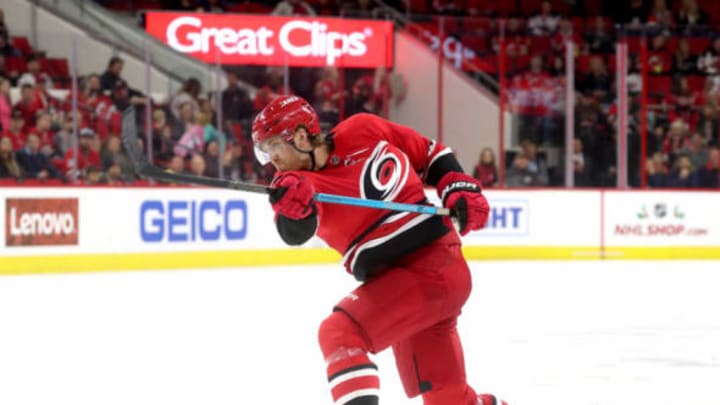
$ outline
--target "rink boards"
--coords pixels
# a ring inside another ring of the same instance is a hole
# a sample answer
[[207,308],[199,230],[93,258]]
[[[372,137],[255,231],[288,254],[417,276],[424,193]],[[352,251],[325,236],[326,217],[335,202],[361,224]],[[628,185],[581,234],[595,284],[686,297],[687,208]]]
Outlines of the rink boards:
[[[0,200],[3,225],[0,234],[0,274],[9,274],[188,268],[327,263],[339,262],[340,257],[316,238],[299,248],[287,248],[277,235],[273,223],[273,214],[264,195],[202,188],[45,188],[2,188]],[[703,259],[720,259],[720,192],[641,191],[487,190],[492,210],[487,228],[464,237],[464,248],[467,259]],[[427,195],[437,202],[433,192]]]

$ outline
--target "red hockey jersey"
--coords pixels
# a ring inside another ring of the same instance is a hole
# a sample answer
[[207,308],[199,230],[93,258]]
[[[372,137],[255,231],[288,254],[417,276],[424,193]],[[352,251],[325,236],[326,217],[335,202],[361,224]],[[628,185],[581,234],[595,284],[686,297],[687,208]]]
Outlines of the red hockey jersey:
[[[333,147],[325,166],[319,171],[304,171],[295,173],[310,180],[317,192],[404,203],[422,204],[427,202],[423,184],[429,169],[436,160],[452,152],[449,148],[424,137],[410,128],[393,123],[371,114],[356,114],[336,126],[329,134]],[[345,268],[361,281],[382,267],[446,234],[450,229],[439,216],[402,212],[392,212],[385,210],[334,204],[319,203],[319,221],[317,235],[332,248],[342,254]]]

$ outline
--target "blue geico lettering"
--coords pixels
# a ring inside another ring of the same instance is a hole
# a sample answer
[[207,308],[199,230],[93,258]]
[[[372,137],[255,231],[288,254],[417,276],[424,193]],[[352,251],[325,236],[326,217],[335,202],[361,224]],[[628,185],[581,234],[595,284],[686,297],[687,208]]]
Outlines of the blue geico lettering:
[[160,242],[164,240],[171,242],[183,242],[199,240],[203,241],[232,240],[241,240],[245,238],[247,233],[247,206],[244,200],[230,200],[222,202],[215,200],[191,201],[171,201],[149,200],[142,203],[140,209],[140,231],[142,240],[146,242]]

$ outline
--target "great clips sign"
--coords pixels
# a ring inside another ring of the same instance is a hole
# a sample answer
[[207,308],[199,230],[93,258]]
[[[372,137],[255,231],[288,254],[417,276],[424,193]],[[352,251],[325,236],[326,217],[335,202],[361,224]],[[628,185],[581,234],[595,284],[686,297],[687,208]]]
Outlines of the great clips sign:
[[363,68],[385,66],[392,67],[392,53],[393,27],[391,22],[367,20],[349,20],[336,18],[284,17],[266,16],[199,14],[149,12],[146,16],[146,31],[177,51],[188,54],[208,63],[237,64],[309,66],[333,66]]

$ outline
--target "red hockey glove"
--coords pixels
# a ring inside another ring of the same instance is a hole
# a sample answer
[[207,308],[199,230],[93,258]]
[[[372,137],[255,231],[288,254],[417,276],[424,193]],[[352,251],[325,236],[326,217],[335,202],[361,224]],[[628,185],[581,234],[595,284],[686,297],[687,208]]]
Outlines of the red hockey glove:
[[313,198],[314,192],[314,188],[310,182],[294,174],[287,173],[280,176],[273,181],[274,190],[270,193],[270,202],[274,211],[278,214],[286,217],[290,219],[297,220],[306,218],[316,211],[315,203]]
[[471,231],[482,229],[485,225],[488,219],[490,208],[487,200],[481,192],[481,184],[477,179],[460,172],[447,172],[440,180],[437,185],[438,196],[442,199],[443,206],[451,209],[453,217],[457,219],[458,223],[458,230],[461,235],[465,235]]

